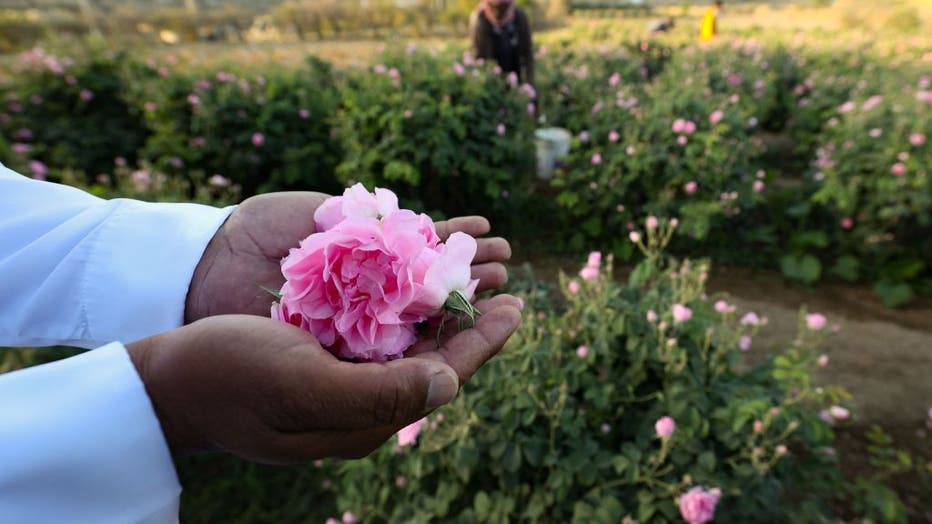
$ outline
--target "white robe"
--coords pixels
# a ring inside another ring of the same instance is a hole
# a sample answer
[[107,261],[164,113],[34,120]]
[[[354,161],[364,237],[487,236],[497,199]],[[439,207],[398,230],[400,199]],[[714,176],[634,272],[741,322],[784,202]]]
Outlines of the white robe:
[[154,204],[125,199],[103,200],[71,187],[28,179],[0,165],[0,347],[66,345],[97,349],[65,360],[0,375],[0,524],[177,522],[180,487],[167,445],[146,391],[122,344],[183,325],[185,299],[192,274],[208,242],[232,210],[192,204]]

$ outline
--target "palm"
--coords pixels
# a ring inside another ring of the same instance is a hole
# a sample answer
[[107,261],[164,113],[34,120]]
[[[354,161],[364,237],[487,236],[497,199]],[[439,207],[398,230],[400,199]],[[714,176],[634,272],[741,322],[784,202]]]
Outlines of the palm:
[[[238,207],[210,242],[192,278],[186,304],[185,322],[190,323],[202,318],[224,314],[245,314],[268,316],[273,297],[266,289],[279,289],[283,283],[280,262],[290,249],[315,231],[313,212],[330,196],[322,193],[306,192],[289,192],[265,194],[247,199]],[[498,238],[479,239],[477,254],[473,262],[473,278],[480,278],[479,291],[502,286],[508,278],[501,262],[510,257],[510,247],[505,240]],[[483,235],[489,231],[488,221],[479,217],[463,217],[437,223],[438,235],[444,239],[456,230],[475,236]]]

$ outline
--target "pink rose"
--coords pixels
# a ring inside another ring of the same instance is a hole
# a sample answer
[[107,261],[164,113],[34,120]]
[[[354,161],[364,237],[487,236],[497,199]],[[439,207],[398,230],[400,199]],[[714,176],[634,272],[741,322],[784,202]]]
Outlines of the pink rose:
[[646,318],[648,322],[653,323],[657,321],[658,317],[657,313],[653,310],[649,310],[646,314]]
[[80,99],[85,103],[89,102],[94,99],[94,94],[91,90],[87,89],[82,89],[79,94]]
[[657,217],[650,215],[646,220],[646,227],[648,230],[652,230],[657,228],[659,224]]
[[671,126],[671,131],[676,134],[683,133],[685,131],[686,121],[683,119],[676,119]]
[[734,306],[729,305],[726,301],[722,300],[715,301],[714,307],[715,311],[721,314],[729,313],[734,311]]
[[593,251],[589,253],[587,261],[587,265],[592,267],[599,268],[601,264],[602,253],[599,251]]
[[787,447],[785,445],[781,444],[775,447],[775,453],[777,456],[781,456],[785,455],[788,451]]
[[830,407],[829,413],[833,419],[840,420],[847,420],[850,416],[850,411],[846,408],[839,406],[835,405]]
[[695,181],[688,181],[684,186],[684,191],[688,194],[693,195],[691,194],[697,193],[696,192],[698,188],[698,183]]
[[759,193],[763,191],[765,187],[765,183],[761,180],[755,180],[753,184],[753,188],[754,192]]
[[580,270],[579,275],[582,279],[588,281],[592,281],[597,279],[599,275],[599,268],[590,266],[587,265]]
[[600,154],[598,153],[594,153],[591,158],[591,163],[594,165],[600,165],[602,162],[602,158]]
[[827,320],[825,316],[819,313],[815,313],[811,314],[806,314],[806,322],[808,329],[815,331],[822,330],[826,325]]
[[696,130],[696,125],[693,121],[687,120],[683,125],[683,132],[688,135],[693,134]]
[[576,350],[577,357],[584,358],[588,355],[589,351],[589,348],[585,345],[580,345]]
[[347,511],[342,516],[342,524],[358,524],[359,520],[357,516],[351,512]]
[[709,121],[711,125],[715,125],[723,119],[724,113],[720,110],[716,110],[709,115]]
[[847,230],[852,228],[854,224],[853,219],[849,217],[845,217],[841,219],[840,224],[842,228]]
[[692,310],[688,307],[680,304],[674,304],[672,308],[672,312],[673,318],[675,323],[682,323],[687,321],[691,318],[693,314]]
[[251,139],[251,143],[256,147],[260,147],[264,144],[265,138],[262,133],[257,132],[252,134]]
[[568,289],[569,293],[574,295],[578,293],[580,289],[580,284],[575,280],[571,280],[568,284]]
[[677,144],[681,146],[685,146],[688,142],[688,138],[685,135],[681,135],[677,137]]
[[417,438],[422,428],[426,421],[426,417],[418,420],[419,421],[414,422],[398,431],[397,435],[398,437],[397,447],[400,448],[417,443]]
[[505,135],[506,131],[506,127],[503,123],[499,123],[497,126],[496,130],[496,134],[501,137]]
[[923,145],[926,141],[926,136],[922,133],[911,133],[909,136],[909,141],[911,145],[918,147]]
[[743,352],[750,350],[752,343],[752,338],[746,335],[739,338],[739,349]]
[[300,118],[304,120],[307,120],[310,116],[310,111],[304,108],[300,109],[298,113]]
[[658,436],[662,439],[668,439],[673,433],[676,426],[674,419],[669,416],[664,416],[655,421],[655,430]]
[[763,430],[764,426],[762,421],[760,420],[755,420],[753,424],[753,431],[756,433],[761,433]]
[[613,130],[609,132],[608,137],[609,142],[613,143],[617,142],[620,138],[620,134],[617,131]]
[[903,163],[898,162],[892,165],[890,171],[894,176],[901,176],[905,174],[907,169]]
[[465,73],[465,67],[461,64],[459,62],[455,62],[453,66],[454,73],[459,76],[463,76]]
[[33,178],[37,180],[46,180],[48,172],[48,168],[43,162],[36,160],[30,160],[27,165],[30,172]]
[[744,325],[759,325],[761,322],[759,317],[753,312],[749,312],[741,318],[740,323]]
[[637,243],[640,241],[641,237],[640,233],[636,231],[631,231],[629,234],[629,238],[632,242]]
[[817,365],[822,368],[826,367],[827,366],[829,362],[829,358],[827,355],[823,354],[818,357],[817,361]]
[[717,487],[707,491],[700,486],[695,486],[681,496],[679,505],[681,514],[684,520],[690,524],[704,524],[713,520],[714,516],[715,508],[721,496],[721,492]]

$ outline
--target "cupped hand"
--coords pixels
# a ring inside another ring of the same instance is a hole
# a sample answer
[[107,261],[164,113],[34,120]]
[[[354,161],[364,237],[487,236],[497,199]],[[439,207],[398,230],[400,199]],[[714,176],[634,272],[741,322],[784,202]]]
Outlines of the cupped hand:
[[[240,314],[268,316],[273,297],[265,289],[280,289],[284,281],[280,268],[280,261],[305,238],[315,232],[313,217],[315,210],[330,196],[322,193],[306,192],[283,192],[254,196],[241,203],[210,241],[192,277],[186,301],[185,322],[190,323],[213,315]],[[472,277],[480,280],[478,291],[497,288],[507,282],[507,273],[502,263],[511,256],[510,246],[504,238],[477,238],[477,255],[473,260]],[[437,234],[444,240],[451,234],[458,231],[477,237],[487,234],[491,228],[489,222],[483,217],[469,216],[436,223]]]
[[425,333],[423,339],[409,351],[410,357],[383,363],[352,363],[339,360],[322,348],[313,336],[297,328],[265,318],[246,315],[225,315],[203,319],[178,329],[130,344],[126,346],[152,401],[171,450],[177,454],[206,450],[225,451],[253,461],[277,464],[300,462],[331,456],[350,458],[365,456],[405,426],[454,398],[460,385],[500,349],[521,322],[520,301],[508,294],[476,303],[483,314],[472,328],[445,334],[439,347],[433,333]]

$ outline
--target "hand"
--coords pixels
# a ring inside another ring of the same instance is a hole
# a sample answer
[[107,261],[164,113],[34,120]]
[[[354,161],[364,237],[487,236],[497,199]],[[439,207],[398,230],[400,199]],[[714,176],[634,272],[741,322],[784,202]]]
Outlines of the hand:
[[[248,314],[268,317],[273,297],[261,288],[280,289],[284,281],[280,268],[280,261],[287,255],[289,250],[315,231],[313,212],[330,196],[322,193],[302,192],[286,192],[259,195],[248,199],[239,205],[209,243],[193,275],[186,301],[185,322],[190,323],[209,316],[227,314]],[[507,274],[502,262],[510,258],[511,250],[507,241],[501,238],[477,238],[477,253],[473,262],[472,277],[480,280],[478,291],[497,288],[507,282]],[[491,229],[488,220],[473,215],[436,223],[437,234],[444,240],[453,232],[460,231],[476,237],[486,234]]]
[[172,453],[181,454],[205,450],[225,451],[258,462],[277,464],[300,462],[331,456],[354,458],[365,456],[405,426],[453,399],[462,383],[499,350],[521,322],[520,301],[508,294],[477,302],[483,314],[473,328],[445,336],[439,348],[432,332],[410,350],[412,357],[383,363],[353,363],[341,361],[322,348],[312,335],[290,325],[255,316],[241,315],[215,316],[126,346],[149,395]]

